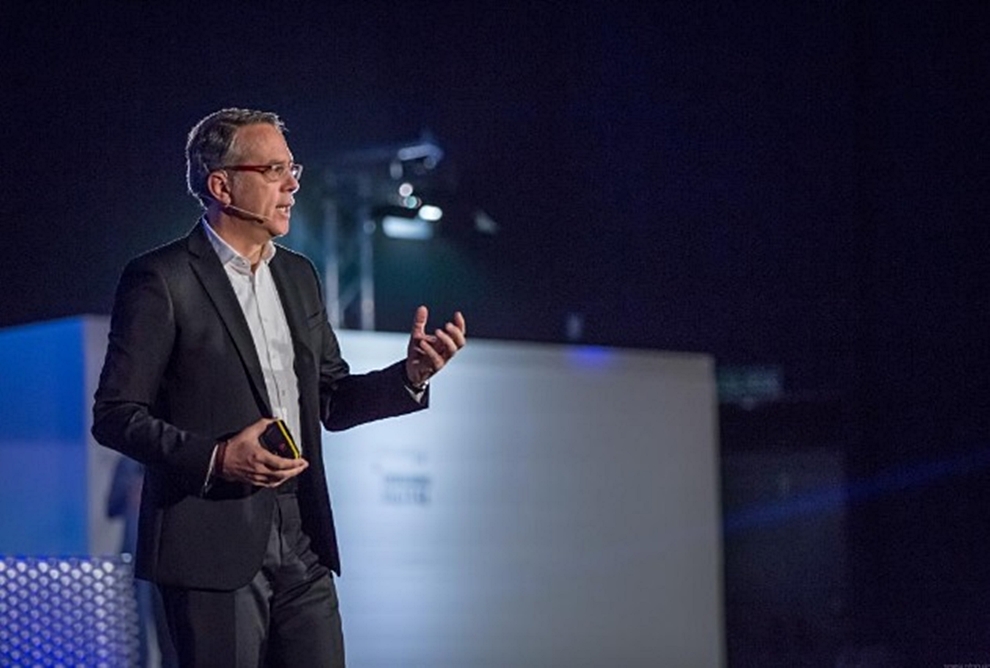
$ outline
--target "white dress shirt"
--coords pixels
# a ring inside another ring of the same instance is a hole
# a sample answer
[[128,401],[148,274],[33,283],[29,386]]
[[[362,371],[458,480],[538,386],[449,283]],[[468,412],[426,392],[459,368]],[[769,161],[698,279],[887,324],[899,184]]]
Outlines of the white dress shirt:
[[294,353],[290,331],[281,302],[268,265],[276,253],[276,246],[270,241],[264,247],[261,260],[252,272],[250,261],[238,253],[213,230],[204,217],[203,222],[209,239],[227,274],[247,322],[261,366],[273,416],[284,420],[301,450],[301,424],[298,383],[294,370]]

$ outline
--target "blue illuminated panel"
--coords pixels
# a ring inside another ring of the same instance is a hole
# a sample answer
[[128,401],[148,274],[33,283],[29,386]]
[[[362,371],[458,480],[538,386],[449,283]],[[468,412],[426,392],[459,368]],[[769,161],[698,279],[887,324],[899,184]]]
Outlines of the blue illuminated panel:
[[0,555],[87,555],[87,441],[85,413],[90,402],[84,394],[83,320],[73,319],[0,330],[0,492]]
[[0,560],[0,666],[137,666],[138,653],[136,604],[133,591],[131,565],[125,558],[105,559],[26,559],[4,558]]

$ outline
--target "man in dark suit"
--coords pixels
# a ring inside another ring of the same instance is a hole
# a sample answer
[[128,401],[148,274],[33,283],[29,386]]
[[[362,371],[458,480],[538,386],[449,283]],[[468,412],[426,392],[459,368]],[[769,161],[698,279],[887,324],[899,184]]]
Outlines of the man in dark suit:
[[[155,582],[162,592],[172,638],[183,666],[343,666],[343,642],[332,573],[340,566],[321,449],[321,424],[331,431],[426,408],[429,380],[465,343],[466,322],[459,312],[441,329],[426,333],[427,309],[417,308],[405,359],[379,371],[351,375],[328,322],[317,274],[309,261],[272,241],[286,233],[302,170],[288,149],[282,121],[273,113],[227,108],[204,118],[190,131],[187,147],[189,189],[202,203],[206,213],[189,235],[131,260],[122,274],[114,306],[106,358],[95,399],[93,433],[98,441],[146,465],[136,562],[137,576]],[[299,458],[284,458],[263,449],[258,438],[276,417],[284,420],[302,450]]]

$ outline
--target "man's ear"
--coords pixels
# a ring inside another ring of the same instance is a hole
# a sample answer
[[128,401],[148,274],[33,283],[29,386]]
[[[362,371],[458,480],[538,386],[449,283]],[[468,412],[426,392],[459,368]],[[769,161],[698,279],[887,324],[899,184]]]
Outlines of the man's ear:
[[212,199],[225,205],[229,205],[231,201],[231,196],[227,176],[226,174],[219,171],[215,171],[210,173],[207,179],[207,188]]

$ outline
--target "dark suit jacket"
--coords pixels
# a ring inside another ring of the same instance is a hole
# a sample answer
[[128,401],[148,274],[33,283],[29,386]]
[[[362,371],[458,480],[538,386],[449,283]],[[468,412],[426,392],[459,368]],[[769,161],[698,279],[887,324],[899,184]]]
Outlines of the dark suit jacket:
[[[125,268],[118,287],[105,362],[95,399],[93,433],[97,441],[146,465],[136,560],[137,576],[170,586],[228,590],[247,584],[262,565],[274,508],[274,490],[216,480],[204,494],[204,484],[215,443],[263,417],[272,417],[260,364],[245,318],[224,269],[200,224],[187,236],[134,259]],[[404,388],[401,362],[370,374],[350,374],[327,319],[317,273],[309,260],[281,246],[269,265],[291,330],[300,398],[302,434],[296,435],[311,466],[297,479],[304,527],[322,564],[339,573],[340,565],[321,447],[321,423],[331,431],[424,408]]]

